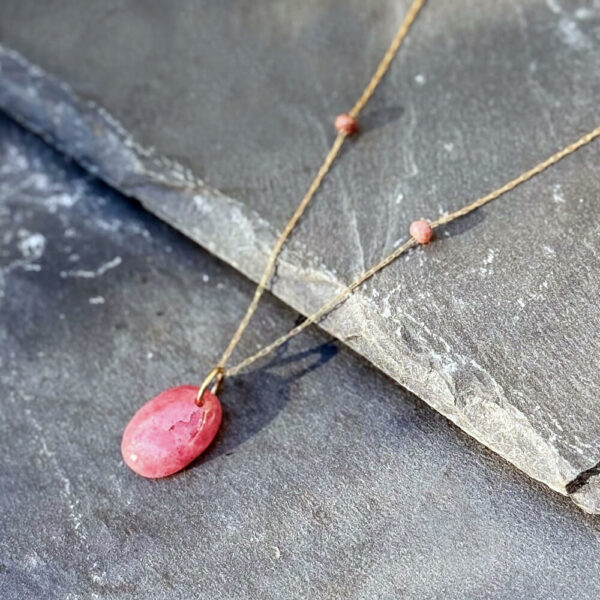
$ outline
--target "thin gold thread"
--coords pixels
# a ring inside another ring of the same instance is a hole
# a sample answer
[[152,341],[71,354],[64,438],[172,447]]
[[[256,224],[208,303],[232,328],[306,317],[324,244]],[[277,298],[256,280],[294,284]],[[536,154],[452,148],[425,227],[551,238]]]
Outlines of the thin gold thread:
[[525,172],[488,194],[461,208],[445,215],[430,223],[433,228],[446,224],[471,212],[496,199],[500,196],[512,190],[558,162],[563,158],[573,153],[582,147],[588,144],[600,135],[600,126],[599,126],[538,164],[531,169]]
[[[223,369],[234,351],[258,306],[260,299],[272,277],[277,259],[286,240],[302,216],[334,162],[347,136],[347,133],[339,132],[335,139],[316,175],[294,213],[277,240],[271,252],[264,270],[248,308],[220,359],[217,366]],[[349,113],[355,119],[371,97],[388,70],[390,65],[426,0],[414,0],[388,48],[369,82],[358,100]]]
[[416,0],[410,7],[397,32],[370,80],[360,97],[348,114],[352,117],[356,118],[371,98],[377,87],[385,75],[391,63],[419,13],[425,3],[425,0]]
[[[348,298],[357,287],[394,261],[417,243],[412,237],[372,267],[364,272],[351,284],[340,292],[315,312],[308,316],[303,322],[258,351],[226,371],[226,375],[234,375],[285,343],[329,312]],[[526,182],[567,156],[571,154],[600,136],[600,126],[599,126],[522,174],[502,186],[466,205],[431,222],[433,229],[465,216]]]

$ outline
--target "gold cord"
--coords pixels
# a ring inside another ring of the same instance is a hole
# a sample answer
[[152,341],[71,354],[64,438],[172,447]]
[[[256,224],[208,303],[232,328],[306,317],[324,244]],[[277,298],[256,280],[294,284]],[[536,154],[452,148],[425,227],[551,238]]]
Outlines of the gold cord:
[[[244,316],[221,357],[217,366],[224,370],[226,364],[245,331],[274,272],[276,261],[286,240],[305,211],[337,157],[348,134],[341,131],[336,137],[321,166],[293,215],[278,238],[272,250],[261,278],[258,284],[251,302]],[[385,75],[393,59],[426,0],[413,0],[410,8],[367,86],[349,114],[355,119],[366,104]]]
[[426,0],[415,0],[410,7],[406,15],[373,75],[360,97],[348,114],[352,117],[356,118],[370,99],[389,68],[391,63],[398,51],[401,45],[417,17]]
[[[213,382],[215,393],[225,375],[234,375],[272,352],[324,316],[344,301],[363,283],[418,243],[411,237],[379,262],[358,276],[356,280],[337,294],[298,325],[266,346],[229,369],[225,366],[246,329],[273,274],[277,259],[285,242],[305,211],[340,152],[348,133],[339,132],[310,185],[291,218],[278,238],[269,256],[266,266],[246,312],[217,365],[207,377],[199,391],[197,400],[201,402],[202,392]],[[449,223],[470,213],[517,187],[600,136],[600,126],[554,154],[534,167],[486,195],[466,205],[431,222],[432,229]],[[348,114],[351,118],[356,118],[366,105],[387,72],[392,61],[423,6],[427,0],[413,0],[405,17],[368,84]]]
[[304,212],[338,154],[346,137],[346,133],[339,133],[336,137],[334,142],[311,185],[291,218],[280,235],[270,254],[266,267],[258,284],[251,302],[245,314],[222,356],[218,364],[220,367],[224,367],[242,336],[256,310],[261,297],[272,276],[276,262],[282,247],[289,235]]
[[490,193],[463,207],[451,213],[445,215],[430,223],[433,228],[443,225],[468,214],[508,192],[555,164],[565,157],[573,153],[582,147],[588,144],[600,135],[600,126],[568,145],[531,169],[523,173]]
[[[227,375],[234,375],[282,345],[322,317],[349,297],[355,289],[412,247],[418,243],[412,237],[371,268],[365,271],[351,284],[336,295],[319,309],[294,328],[257,352],[226,371]],[[488,194],[468,204],[457,210],[443,216],[431,223],[432,229],[447,224],[468,214],[508,192],[539,174],[562,159],[578,150],[600,136],[600,126],[599,126],[527,171]]]

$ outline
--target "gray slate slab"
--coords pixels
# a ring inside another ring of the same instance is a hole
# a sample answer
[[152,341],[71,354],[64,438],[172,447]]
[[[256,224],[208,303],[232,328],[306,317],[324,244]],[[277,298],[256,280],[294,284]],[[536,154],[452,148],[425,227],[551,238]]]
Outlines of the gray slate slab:
[[[110,0],[94,3],[5,0],[0,9],[0,38],[7,48],[0,53],[0,105],[148,208],[254,280],[258,277],[275,237],[301,196],[332,138],[331,118],[353,104],[408,6],[407,1],[244,2],[220,3],[186,0],[168,5]],[[520,469],[596,513],[600,502],[598,381],[600,208],[598,201],[600,144],[596,143],[480,212],[446,229],[437,243],[412,253],[387,270],[321,324],[324,328]],[[344,153],[283,255],[272,292],[303,314],[311,311],[402,240],[414,217],[434,217],[495,188],[597,125],[600,91],[600,4],[560,1],[438,2],[431,0],[362,120],[364,132]],[[264,331],[264,343],[288,328],[288,323]]]
[[[314,328],[259,369],[229,381],[222,394],[225,410],[224,428],[207,455],[181,474],[161,481],[142,480],[123,466],[119,450],[120,434],[127,420],[143,400],[166,387],[198,380],[210,365],[223,328],[232,328],[254,290],[247,280],[154,217],[78,169],[6,119],[0,117],[0,455],[0,597],[4,600],[246,599],[410,599],[598,599],[599,593],[600,527],[596,518],[582,513],[572,503],[524,476],[342,345],[336,345]],[[268,295],[255,328],[241,344],[249,352],[274,328],[283,328],[298,316]]]

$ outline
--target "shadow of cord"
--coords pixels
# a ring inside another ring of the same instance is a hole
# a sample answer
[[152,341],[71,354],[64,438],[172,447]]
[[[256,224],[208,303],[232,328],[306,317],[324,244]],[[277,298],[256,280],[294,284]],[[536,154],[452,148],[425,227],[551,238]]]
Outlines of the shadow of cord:
[[[191,469],[225,454],[231,454],[235,448],[252,437],[267,425],[283,408],[288,401],[291,384],[313,371],[320,368],[332,359],[339,351],[335,341],[329,341],[286,357],[287,343],[277,350],[272,360],[263,367],[249,373],[237,376],[226,382],[226,401],[223,407],[223,421],[219,432],[208,450],[187,468]],[[289,374],[282,376],[271,372],[271,369],[288,365],[297,365]],[[313,357],[309,364],[300,364]]]

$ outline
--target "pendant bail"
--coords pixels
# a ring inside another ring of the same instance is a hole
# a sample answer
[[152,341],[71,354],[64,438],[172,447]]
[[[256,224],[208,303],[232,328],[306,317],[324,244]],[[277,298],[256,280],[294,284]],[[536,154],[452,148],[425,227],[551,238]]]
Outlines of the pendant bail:
[[202,406],[203,402],[203,396],[209,387],[212,394],[216,396],[220,388],[222,382],[225,377],[226,371],[224,367],[220,366],[215,366],[209,373],[204,380],[199,388],[195,401],[197,406]]

